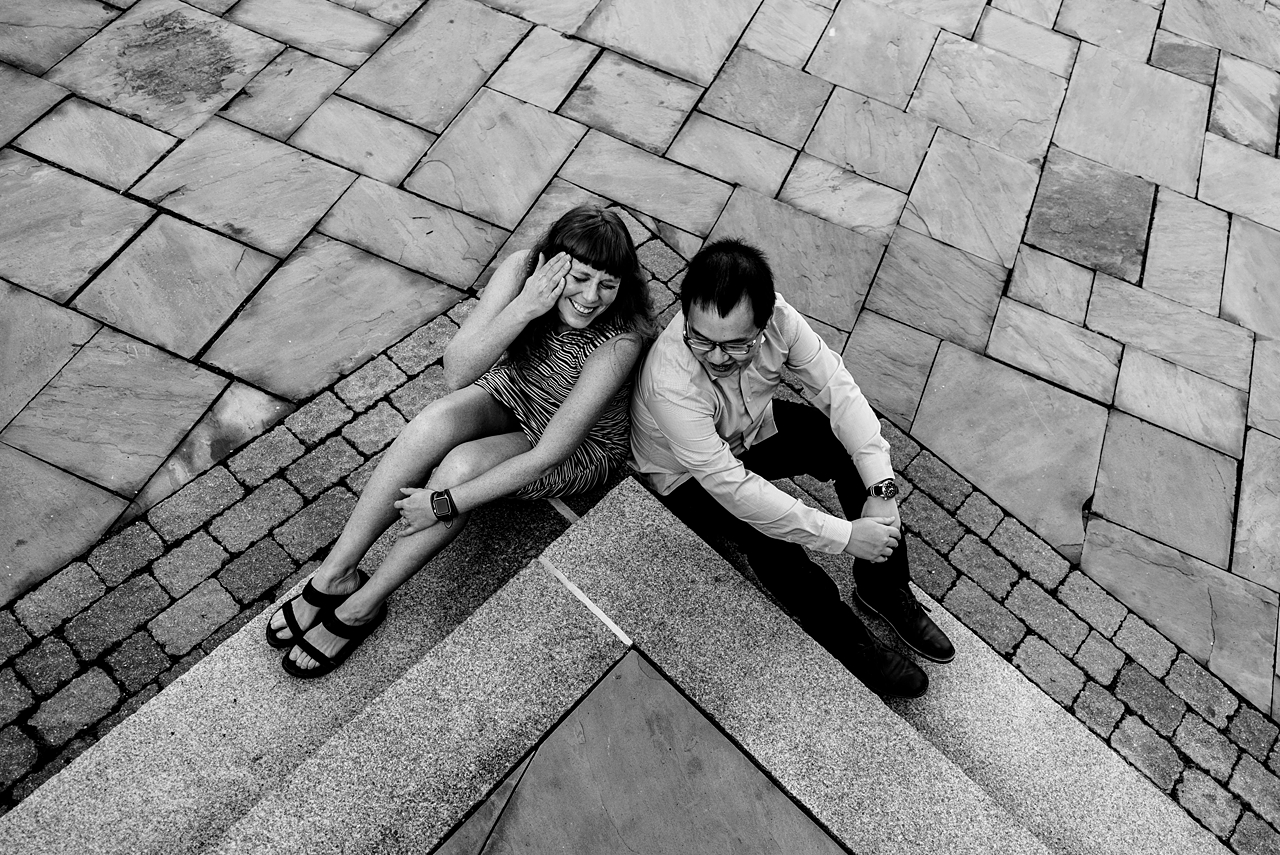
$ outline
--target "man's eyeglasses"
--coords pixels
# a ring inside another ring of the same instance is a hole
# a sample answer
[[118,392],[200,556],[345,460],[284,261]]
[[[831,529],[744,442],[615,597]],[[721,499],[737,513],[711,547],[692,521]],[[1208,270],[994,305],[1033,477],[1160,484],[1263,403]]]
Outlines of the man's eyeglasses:
[[748,355],[758,342],[760,336],[759,332],[747,342],[717,342],[691,336],[686,324],[683,338],[690,350],[698,354],[708,354],[718,348],[725,354],[731,357],[740,357]]

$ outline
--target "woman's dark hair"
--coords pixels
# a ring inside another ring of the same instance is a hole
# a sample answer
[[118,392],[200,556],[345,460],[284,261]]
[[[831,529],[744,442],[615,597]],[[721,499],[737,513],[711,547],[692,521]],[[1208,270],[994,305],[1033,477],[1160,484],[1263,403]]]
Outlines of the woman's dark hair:
[[[584,205],[570,210],[558,219],[529,253],[524,278],[531,276],[537,268],[539,255],[548,260],[563,251],[582,263],[620,279],[617,296],[608,308],[594,323],[608,323],[616,319],[646,339],[653,337],[654,323],[644,276],[640,268],[635,246],[623,221],[615,212],[594,206]],[[555,307],[528,325],[517,337],[510,348],[513,355],[523,353],[531,344],[556,324],[557,314]]]
[[691,261],[681,286],[680,299],[684,315],[687,319],[692,306],[713,307],[722,318],[728,316],[744,298],[749,300],[755,326],[762,329],[767,325],[775,306],[776,298],[771,272],[765,256],[762,251],[738,239],[721,239],[704,246]]

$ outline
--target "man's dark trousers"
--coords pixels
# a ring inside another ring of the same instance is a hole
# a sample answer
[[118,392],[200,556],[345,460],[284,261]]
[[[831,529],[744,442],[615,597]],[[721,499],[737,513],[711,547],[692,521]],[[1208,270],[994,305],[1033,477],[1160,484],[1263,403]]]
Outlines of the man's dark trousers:
[[[741,547],[759,580],[813,637],[834,653],[848,641],[862,637],[862,626],[840,599],[838,588],[828,575],[808,557],[803,546],[767,536],[731,514],[691,478],[660,500],[687,525],[709,543],[725,537]],[[740,457],[746,469],[770,481],[805,474],[822,481],[834,481],[834,488],[847,519],[859,519],[867,491],[847,450],[833,433],[828,418],[814,407],[776,399],[773,404],[777,433],[744,452]],[[879,593],[906,587],[910,576],[904,538],[886,561],[878,564],[855,559],[852,569],[862,597],[877,598]]]

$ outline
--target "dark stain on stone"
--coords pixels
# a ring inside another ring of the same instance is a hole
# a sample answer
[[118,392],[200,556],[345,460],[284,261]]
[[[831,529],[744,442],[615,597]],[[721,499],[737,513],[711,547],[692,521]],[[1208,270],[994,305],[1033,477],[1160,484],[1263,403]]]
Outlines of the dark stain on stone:
[[126,64],[121,72],[130,93],[145,95],[171,105],[182,103],[190,94],[203,101],[222,92],[224,79],[239,69],[230,45],[214,25],[186,17],[176,10],[145,20],[132,29],[120,53]]

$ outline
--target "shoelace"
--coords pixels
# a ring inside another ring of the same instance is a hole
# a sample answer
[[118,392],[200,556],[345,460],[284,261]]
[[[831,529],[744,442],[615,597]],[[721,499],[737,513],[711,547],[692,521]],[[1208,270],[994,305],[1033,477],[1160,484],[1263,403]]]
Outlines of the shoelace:
[[906,616],[913,616],[915,612],[922,611],[927,613],[931,612],[931,608],[917,599],[908,589],[901,589],[899,592],[899,598]]

